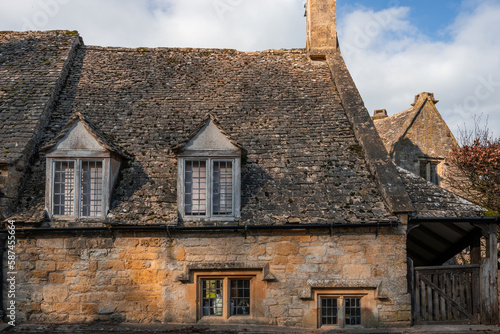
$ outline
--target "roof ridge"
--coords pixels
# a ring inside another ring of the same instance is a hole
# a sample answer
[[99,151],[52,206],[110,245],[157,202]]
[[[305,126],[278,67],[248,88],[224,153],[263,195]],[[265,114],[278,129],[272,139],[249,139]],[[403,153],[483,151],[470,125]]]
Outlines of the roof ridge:
[[398,175],[394,165],[390,162],[390,158],[366,108],[351,76],[348,71],[344,59],[338,49],[334,54],[328,55],[327,60],[336,86],[342,101],[342,105],[352,126],[356,138],[364,150],[364,157],[371,172],[375,177],[379,192],[391,211],[394,213],[409,213],[414,211],[413,205],[402,179]]

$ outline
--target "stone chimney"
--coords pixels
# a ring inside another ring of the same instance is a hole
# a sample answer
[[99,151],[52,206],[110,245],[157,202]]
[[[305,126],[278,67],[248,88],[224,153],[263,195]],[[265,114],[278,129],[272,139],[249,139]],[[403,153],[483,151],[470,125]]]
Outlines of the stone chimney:
[[332,51],[336,50],[337,46],[336,19],[336,0],[307,0],[306,5],[307,29],[307,51],[312,55],[324,55]]
[[415,97],[415,102],[412,104],[410,105],[415,106],[420,99],[424,100],[427,99],[428,99],[435,104],[436,104],[440,101],[434,98],[434,93],[425,92],[418,94]]
[[379,109],[374,111],[374,115],[372,117],[373,120],[383,119],[388,117],[386,109]]

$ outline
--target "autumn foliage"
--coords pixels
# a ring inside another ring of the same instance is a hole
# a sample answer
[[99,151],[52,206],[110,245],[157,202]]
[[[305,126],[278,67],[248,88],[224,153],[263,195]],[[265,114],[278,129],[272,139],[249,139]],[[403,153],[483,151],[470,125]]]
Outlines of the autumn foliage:
[[460,186],[460,190],[469,195],[468,197],[472,199],[477,203],[498,212],[500,211],[500,138],[493,139],[487,129],[479,129],[476,121],[476,128],[472,131],[462,131],[460,140],[462,145],[453,149],[448,159],[449,163],[454,167],[458,169],[463,176],[463,181]]

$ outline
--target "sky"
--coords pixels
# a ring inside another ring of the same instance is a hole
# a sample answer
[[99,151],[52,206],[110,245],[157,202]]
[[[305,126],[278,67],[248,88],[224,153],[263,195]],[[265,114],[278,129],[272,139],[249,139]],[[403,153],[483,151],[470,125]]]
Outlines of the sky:
[[[339,39],[344,58],[369,111],[384,109],[391,115],[410,108],[416,94],[431,91],[440,102],[436,106],[457,138],[464,129],[471,130],[474,126],[474,117],[482,117],[481,126],[487,126],[495,138],[500,136],[500,0],[337,0],[337,20]],[[0,30],[78,30],[87,45],[134,47],[177,47],[232,48],[244,51],[305,48],[305,33],[304,0],[15,0],[0,0]]]

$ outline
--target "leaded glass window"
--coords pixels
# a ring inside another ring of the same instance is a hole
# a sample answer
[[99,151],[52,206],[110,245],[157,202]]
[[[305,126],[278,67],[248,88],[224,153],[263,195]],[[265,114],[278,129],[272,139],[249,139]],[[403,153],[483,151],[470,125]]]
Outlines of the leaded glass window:
[[103,160],[88,160],[76,159],[74,160],[53,160],[52,193],[52,213],[56,216],[98,217],[103,215]]
[[246,280],[240,279],[242,280],[231,280],[231,298],[230,302],[231,308],[231,315],[250,315],[250,280],[244,279]]
[[75,194],[74,190],[75,186],[75,161],[55,161],[54,164],[53,203],[53,209],[54,215],[73,215],[74,209],[74,200]]
[[203,316],[222,316],[223,312],[223,279],[203,279],[202,282],[202,310]]
[[361,298],[345,298],[344,303],[345,301],[345,322],[346,326],[353,325],[361,325]]
[[321,316],[321,324],[322,326],[327,325],[337,325],[338,323],[338,298],[324,297],[322,298],[321,299],[321,310],[320,308]]

